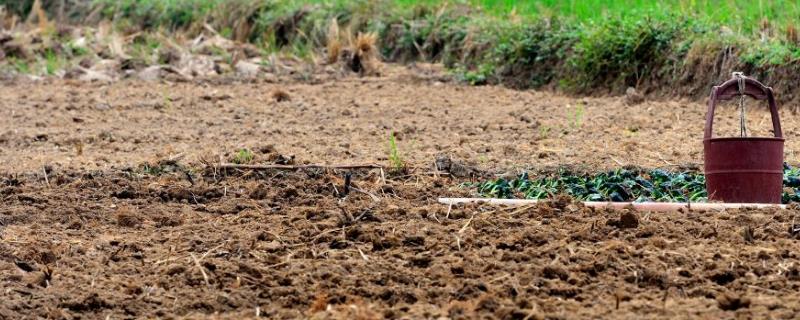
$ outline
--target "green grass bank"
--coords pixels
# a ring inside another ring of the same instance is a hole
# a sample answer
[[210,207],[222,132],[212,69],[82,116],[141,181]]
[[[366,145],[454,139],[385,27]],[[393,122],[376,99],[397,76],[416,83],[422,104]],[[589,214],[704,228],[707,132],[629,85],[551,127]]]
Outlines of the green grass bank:
[[[794,102],[798,81],[795,75],[800,57],[800,37],[794,23],[800,14],[800,4],[792,1],[711,1],[697,0],[653,1],[619,0],[555,1],[551,0],[521,1],[486,0],[460,1],[401,1],[191,0],[119,0],[67,1],[72,7],[63,8],[60,1],[42,0],[41,5],[52,18],[73,23],[96,23],[104,19],[114,21],[115,27],[127,34],[140,31],[198,33],[212,27],[226,37],[255,44],[266,52],[282,50],[307,56],[309,52],[324,55],[331,23],[335,18],[342,31],[355,35],[359,32],[376,32],[382,59],[396,62],[435,61],[444,63],[460,80],[473,84],[502,84],[518,88],[549,88],[577,94],[622,94],[629,86],[651,95],[704,98],[710,86],[730,77],[731,71],[742,71],[775,87],[781,102]],[[26,18],[34,6],[34,1],[0,0],[12,12]]]

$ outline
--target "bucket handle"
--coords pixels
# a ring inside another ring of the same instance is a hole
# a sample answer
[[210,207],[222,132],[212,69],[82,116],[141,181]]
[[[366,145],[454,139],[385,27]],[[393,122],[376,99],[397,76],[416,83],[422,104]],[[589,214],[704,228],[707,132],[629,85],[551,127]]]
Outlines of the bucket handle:
[[[745,85],[744,90],[744,94],[758,100],[767,100],[770,110],[774,132],[776,138],[783,138],[780,122],[779,115],[773,93],[772,88],[766,86],[754,79],[748,78],[744,78]],[[708,110],[706,119],[704,139],[710,139],[712,136],[713,123],[716,106],[718,101],[730,100],[740,95],[738,85],[738,79],[734,78],[725,82],[721,85],[713,87],[708,105]]]

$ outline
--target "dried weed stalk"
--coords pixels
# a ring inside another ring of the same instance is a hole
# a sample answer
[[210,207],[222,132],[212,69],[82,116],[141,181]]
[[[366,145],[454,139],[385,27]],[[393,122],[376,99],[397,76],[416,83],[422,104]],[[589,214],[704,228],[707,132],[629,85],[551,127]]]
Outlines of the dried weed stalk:
[[342,50],[342,43],[340,39],[340,31],[337,19],[333,18],[330,23],[327,33],[326,38],[327,36],[327,63],[332,64],[336,63],[338,60]]

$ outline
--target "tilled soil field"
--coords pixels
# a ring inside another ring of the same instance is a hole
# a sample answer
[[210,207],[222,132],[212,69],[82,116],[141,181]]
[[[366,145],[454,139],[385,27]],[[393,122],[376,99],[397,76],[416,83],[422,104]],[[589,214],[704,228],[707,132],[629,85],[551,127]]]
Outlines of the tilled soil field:
[[[477,176],[567,165],[594,171],[629,165],[648,167],[697,167],[702,160],[701,143],[704,105],[692,102],[637,102],[630,98],[575,98],[495,87],[467,87],[452,83],[428,66],[407,69],[395,68],[378,78],[316,76],[302,81],[279,78],[245,82],[233,78],[179,83],[124,81],[108,84],[59,81],[6,83],[0,90],[0,267],[0,318],[364,318],[502,318],[506,319],[581,318],[797,318],[800,314],[797,209],[653,213],[585,208],[564,197],[536,206],[513,208],[486,206],[447,207],[435,203],[438,196],[469,196],[471,191],[457,186]],[[396,132],[399,152],[409,166],[407,171],[360,169],[249,170],[220,168],[241,148],[253,150],[253,163],[389,164],[388,132]],[[789,106],[782,110],[788,162],[796,161],[795,119]],[[719,132],[732,133],[738,127],[735,108],[720,111]],[[769,134],[764,110],[750,108],[751,131]],[[441,163],[460,163],[443,169]]]
[[[0,85],[0,169],[11,172],[41,171],[44,166],[82,170],[121,168],[160,158],[182,155],[189,161],[229,154],[240,148],[276,147],[281,152],[313,163],[385,162],[389,152],[389,134],[394,131],[401,156],[414,166],[431,166],[435,155],[444,153],[489,171],[552,167],[567,164],[598,170],[623,166],[664,167],[701,164],[705,104],[683,101],[644,102],[630,106],[626,97],[594,98],[572,98],[544,92],[516,91],[499,87],[471,87],[449,82],[434,65],[408,69],[390,66],[385,76],[374,78],[340,77],[322,74],[301,82],[287,78],[271,78],[259,80],[215,79],[185,83],[122,81],[109,84],[56,80],[32,83],[20,81]],[[796,105],[782,108],[787,161],[796,164],[800,141],[793,139],[799,126]],[[769,115],[761,103],[749,102],[750,133],[768,135]],[[721,134],[738,135],[738,109],[722,108],[715,129]]]

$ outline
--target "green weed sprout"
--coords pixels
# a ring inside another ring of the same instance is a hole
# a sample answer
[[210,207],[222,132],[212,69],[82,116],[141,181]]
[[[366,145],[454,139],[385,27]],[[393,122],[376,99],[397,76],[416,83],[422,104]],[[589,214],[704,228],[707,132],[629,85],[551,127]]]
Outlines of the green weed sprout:
[[573,115],[573,127],[575,128],[579,128],[582,126],[582,122],[585,111],[584,105],[580,104],[579,104],[576,109]]
[[405,163],[400,154],[397,146],[396,139],[394,133],[391,133],[389,140],[389,160],[391,164],[392,169],[396,171],[403,171],[405,167]]
[[234,157],[233,162],[237,164],[246,164],[252,162],[254,158],[254,155],[250,150],[246,149],[240,149]]
[[45,54],[45,70],[48,75],[54,75],[57,71],[61,69],[63,63],[61,59],[56,55],[56,53],[51,50],[47,50]]
[[543,139],[547,139],[551,130],[552,129],[548,126],[542,126],[540,127],[539,128],[539,138],[543,140]]

